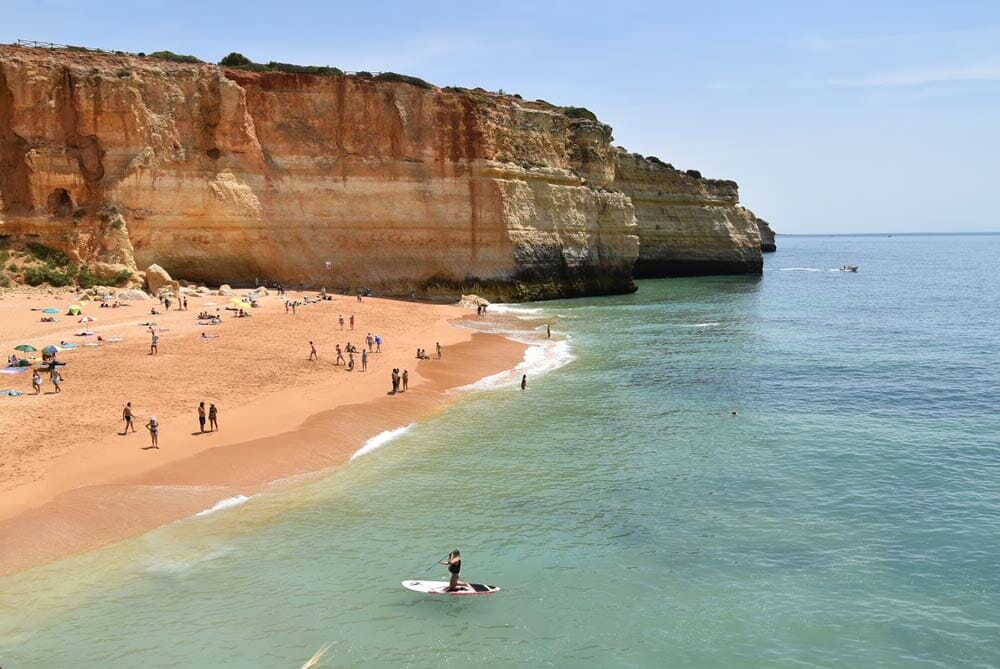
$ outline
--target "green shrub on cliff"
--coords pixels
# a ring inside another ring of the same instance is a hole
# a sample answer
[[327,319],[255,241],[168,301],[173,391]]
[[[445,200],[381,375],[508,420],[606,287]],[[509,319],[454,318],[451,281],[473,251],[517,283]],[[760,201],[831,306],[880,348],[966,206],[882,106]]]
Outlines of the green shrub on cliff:
[[392,72],[384,72],[376,76],[376,79],[386,81],[390,81],[410,84],[422,88],[433,88],[433,85],[419,78],[407,75],[404,75]]
[[151,52],[149,55],[151,57],[174,62],[187,63],[193,63],[198,64],[204,62],[194,56],[177,54],[167,50]]
[[595,122],[599,121],[596,115],[588,109],[579,107],[563,107],[563,113],[570,118],[583,119],[589,120]]
[[281,72],[295,74],[306,74],[324,76],[333,76],[345,74],[339,68],[328,66],[307,66],[271,61],[265,64],[255,63],[245,56],[237,52],[232,52],[220,60],[219,65],[232,68],[258,72]]
[[219,61],[219,65],[238,68],[253,65],[252,61],[244,55],[237,52],[231,52]]

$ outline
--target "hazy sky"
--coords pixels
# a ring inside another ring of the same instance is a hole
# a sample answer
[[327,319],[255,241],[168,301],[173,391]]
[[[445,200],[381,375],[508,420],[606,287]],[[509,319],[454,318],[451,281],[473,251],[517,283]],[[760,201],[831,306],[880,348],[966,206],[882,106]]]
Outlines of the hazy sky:
[[931,231],[1000,230],[997,201],[1000,176],[1000,2],[863,1],[632,2],[626,1],[436,2],[172,1],[0,0],[0,42],[24,38],[132,51],[173,50],[214,62],[233,49],[255,60],[334,65],[346,70],[394,71],[418,76],[439,85],[479,86],[591,109],[615,129],[616,144],[711,176],[739,181],[742,200],[780,232]]

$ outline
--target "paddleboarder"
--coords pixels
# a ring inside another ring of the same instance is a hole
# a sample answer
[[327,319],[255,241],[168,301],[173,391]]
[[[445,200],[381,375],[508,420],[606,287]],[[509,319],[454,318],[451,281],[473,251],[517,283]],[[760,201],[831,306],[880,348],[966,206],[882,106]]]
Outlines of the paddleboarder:
[[448,592],[452,592],[463,588],[468,587],[468,583],[459,580],[459,576],[461,567],[461,557],[459,549],[456,548],[444,559],[439,562],[439,564],[446,565],[450,574],[450,581],[448,587],[443,591]]

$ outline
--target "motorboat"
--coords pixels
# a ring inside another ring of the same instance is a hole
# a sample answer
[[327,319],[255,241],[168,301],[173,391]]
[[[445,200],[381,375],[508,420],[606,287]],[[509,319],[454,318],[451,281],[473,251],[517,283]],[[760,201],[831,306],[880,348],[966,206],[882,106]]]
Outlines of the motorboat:
[[859,265],[844,265],[839,268],[840,271],[845,272],[857,272]]

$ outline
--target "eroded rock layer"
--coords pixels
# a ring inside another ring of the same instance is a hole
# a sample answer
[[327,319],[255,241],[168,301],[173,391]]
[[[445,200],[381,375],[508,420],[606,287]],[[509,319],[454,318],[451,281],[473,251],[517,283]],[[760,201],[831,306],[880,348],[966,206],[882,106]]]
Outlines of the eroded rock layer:
[[761,239],[761,251],[767,253],[776,251],[775,233],[768,222],[761,218],[756,218]]
[[629,196],[635,208],[641,244],[635,271],[636,277],[658,277],[724,274],[756,274],[762,271],[760,234],[754,214],[739,204],[738,187],[735,181],[705,179],[696,171],[680,171],[658,160],[619,150],[614,187]]
[[101,261],[105,236],[126,230],[137,266],[158,263],[173,275],[192,280],[248,283],[259,277],[290,284],[399,292],[478,292],[495,297],[536,298],[633,290],[632,265],[639,252],[634,211],[628,196],[611,190],[615,167],[610,128],[592,120],[568,117],[559,108],[480,91],[446,90],[360,76],[324,76],[250,72],[132,57],[0,47],[0,235],[30,239],[66,250],[73,258]]

